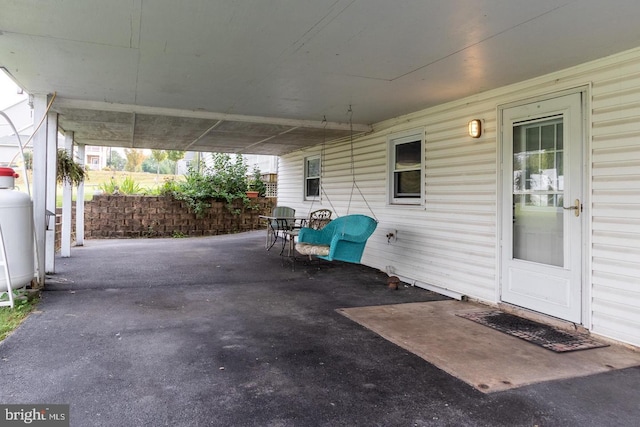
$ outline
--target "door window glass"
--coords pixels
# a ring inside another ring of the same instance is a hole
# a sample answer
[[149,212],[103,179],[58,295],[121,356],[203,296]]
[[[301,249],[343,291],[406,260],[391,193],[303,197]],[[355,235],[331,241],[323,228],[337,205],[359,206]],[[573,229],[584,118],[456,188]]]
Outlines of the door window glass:
[[563,159],[563,125],[562,118],[554,118],[532,123],[515,124],[513,130],[513,258],[558,266],[564,266],[563,252],[563,204],[564,182]]

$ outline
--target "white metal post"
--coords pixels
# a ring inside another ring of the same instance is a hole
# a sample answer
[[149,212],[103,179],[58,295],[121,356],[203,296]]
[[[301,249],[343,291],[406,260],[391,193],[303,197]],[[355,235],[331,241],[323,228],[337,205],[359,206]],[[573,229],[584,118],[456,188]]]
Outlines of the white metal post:
[[[44,286],[45,276],[45,239],[46,217],[46,189],[47,177],[46,173],[47,165],[47,129],[48,121],[44,120],[42,124],[34,135],[33,140],[33,177],[32,181],[33,189],[33,204],[36,253],[36,263],[38,275],[38,283],[40,287]],[[47,101],[47,95],[33,95],[32,100],[34,115],[34,125],[37,125],[46,113]]]
[[[72,219],[72,190],[73,188],[71,183],[66,180],[63,184],[63,195],[62,218],[61,241],[61,257],[71,257],[71,241]],[[64,147],[65,151],[67,152],[70,158],[73,158],[73,132],[68,132],[65,134]]]
[[50,213],[54,214],[49,223],[45,233],[45,271],[48,273],[55,273],[55,240],[56,220],[55,221],[57,185],[56,179],[57,169],[57,155],[58,117],[57,113],[49,112],[47,116],[47,160],[46,193],[46,210]]
[[[84,182],[82,182],[78,185],[76,199],[76,246],[83,246],[84,242],[84,188],[85,190]],[[85,145],[77,145],[77,163],[84,169],[85,163]]]

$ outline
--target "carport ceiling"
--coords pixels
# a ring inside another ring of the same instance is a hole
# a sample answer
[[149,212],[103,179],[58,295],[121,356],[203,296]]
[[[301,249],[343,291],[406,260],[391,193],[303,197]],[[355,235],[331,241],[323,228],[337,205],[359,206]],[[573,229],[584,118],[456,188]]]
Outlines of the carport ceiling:
[[640,45],[640,3],[635,0],[465,0],[432,1],[420,0],[281,0],[277,1],[185,0],[70,0],[53,2],[0,0],[0,65],[31,94],[57,94],[52,108],[60,114],[60,125],[66,131],[74,131],[76,142],[97,145],[280,155],[319,142],[349,137],[350,133],[348,108],[352,105],[354,133],[367,132],[376,122],[599,58]]

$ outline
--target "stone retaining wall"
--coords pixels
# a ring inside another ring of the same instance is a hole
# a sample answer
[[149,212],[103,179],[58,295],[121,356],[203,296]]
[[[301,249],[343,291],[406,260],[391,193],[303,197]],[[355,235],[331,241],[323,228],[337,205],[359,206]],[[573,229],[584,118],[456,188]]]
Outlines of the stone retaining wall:
[[116,195],[95,195],[92,201],[85,202],[85,238],[121,238],[203,236],[226,234],[260,229],[265,227],[259,216],[270,214],[276,199],[270,198],[251,199],[249,207],[240,200],[233,202],[233,210],[239,210],[239,213],[232,213],[225,202],[212,201],[210,210],[201,218],[197,218],[195,214],[191,213],[186,203],[164,196]]
[[[56,208],[55,224],[55,251],[59,252],[61,248],[62,222],[62,208]],[[76,222],[76,202],[72,202],[71,241],[72,243],[75,242],[76,236],[76,230],[75,226]]]

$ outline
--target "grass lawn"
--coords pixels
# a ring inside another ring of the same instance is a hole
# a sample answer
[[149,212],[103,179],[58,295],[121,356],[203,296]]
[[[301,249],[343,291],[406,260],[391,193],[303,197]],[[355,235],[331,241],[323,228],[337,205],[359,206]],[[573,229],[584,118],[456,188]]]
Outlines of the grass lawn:
[[[39,298],[28,300],[18,299],[14,300],[14,308],[6,307],[0,307],[0,341],[4,340],[14,329],[18,327],[35,308]],[[6,292],[2,293],[2,299],[7,299]]]
[[[100,192],[100,186],[104,183],[108,183],[112,178],[118,182],[122,182],[126,177],[130,177],[144,190],[150,192],[163,184],[165,180],[169,179],[184,180],[184,175],[168,175],[164,174],[156,175],[155,173],[139,172],[111,171],[88,171],[85,183],[85,195],[84,200],[88,201],[92,199],[93,195]],[[62,206],[62,186],[57,186],[57,207]],[[20,176],[16,181],[16,186],[20,189],[24,189],[24,180]],[[76,187],[73,190],[73,200],[76,200]],[[32,186],[32,173],[29,171],[29,177],[30,183]],[[20,174],[21,170],[15,170]]]
[[[164,184],[165,180],[171,179],[184,180],[184,175],[168,175],[162,174],[158,175],[153,173],[139,172],[111,171],[88,171],[88,177],[85,181],[85,200],[92,200],[93,194],[100,191],[100,186],[104,183],[108,183],[112,178],[117,182],[121,182],[127,177],[133,179],[143,190],[150,191]],[[61,187],[59,187],[59,195],[62,193]],[[74,201],[75,199],[75,190],[74,192]]]

